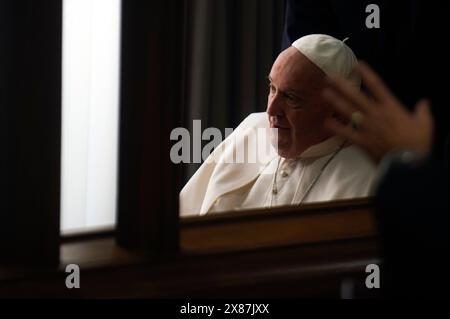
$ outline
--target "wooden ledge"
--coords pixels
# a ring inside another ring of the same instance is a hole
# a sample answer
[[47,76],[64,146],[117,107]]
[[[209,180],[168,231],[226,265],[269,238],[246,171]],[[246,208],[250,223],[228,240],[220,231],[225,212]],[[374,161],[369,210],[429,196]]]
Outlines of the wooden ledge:
[[345,200],[322,203],[305,204],[300,207],[285,206],[269,210],[265,209],[243,211],[200,217],[182,218],[180,224],[180,239],[182,251],[190,253],[209,253],[247,250],[279,246],[317,243],[334,241],[343,239],[370,238],[376,236],[376,226],[372,209],[372,198],[367,199]]

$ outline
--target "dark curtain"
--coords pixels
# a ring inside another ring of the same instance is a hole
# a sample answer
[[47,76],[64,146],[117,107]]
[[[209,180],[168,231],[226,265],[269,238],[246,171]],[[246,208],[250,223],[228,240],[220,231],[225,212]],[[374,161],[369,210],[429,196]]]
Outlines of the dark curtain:
[[[218,127],[224,135],[224,128],[235,128],[249,113],[264,111],[266,107],[267,91],[267,76],[274,60],[280,52],[283,22],[283,1],[277,0],[193,0],[187,2],[186,81],[186,101],[185,126],[192,132],[192,120],[200,118],[202,125],[202,130],[208,127]],[[184,183],[190,178],[200,164],[187,164],[184,176]]]

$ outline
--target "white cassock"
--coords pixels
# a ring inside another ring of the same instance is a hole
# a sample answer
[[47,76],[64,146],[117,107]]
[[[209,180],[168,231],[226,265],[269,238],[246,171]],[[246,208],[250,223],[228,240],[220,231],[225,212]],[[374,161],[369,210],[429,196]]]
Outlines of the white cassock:
[[[348,145],[342,148],[343,139],[336,136],[328,139],[307,149],[296,159],[290,160],[279,157],[274,148],[269,147],[270,151],[258,157],[256,162],[230,163],[222,159],[233,155],[238,147],[249,148],[253,143],[257,143],[257,136],[258,128],[268,129],[269,125],[267,113],[253,113],[244,120],[214,151],[191,178],[180,193],[180,216],[199,216],[218,212],[285,205],[295,205],[300,203],[364,197],[371,195],[372,184],[374,183],[376,168],[373,162],[356,145]],[[331,161],[325,166],[326,162],[334,155]],[[273,188],[277,190],[274,195]],[[313,182],[318,177],[317,182]]]

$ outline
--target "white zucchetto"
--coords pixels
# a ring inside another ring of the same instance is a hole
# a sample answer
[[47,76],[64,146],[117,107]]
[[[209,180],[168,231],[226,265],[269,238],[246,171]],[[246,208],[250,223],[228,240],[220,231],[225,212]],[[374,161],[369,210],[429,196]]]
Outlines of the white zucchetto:
[[358,62],[356,57],[352,50],[344,43],[347,39],[342,41],[328,35],[320,34],[311,34],[300,38],[291,45],[304,55],[327,75],[339,75],[349,80],[359,88],[361,84],[361,79],[355,68]]

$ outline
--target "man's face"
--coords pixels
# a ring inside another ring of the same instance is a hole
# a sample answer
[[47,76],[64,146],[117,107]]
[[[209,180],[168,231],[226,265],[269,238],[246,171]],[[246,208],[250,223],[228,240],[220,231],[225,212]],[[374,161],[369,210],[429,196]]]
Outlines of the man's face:
[[319,143],[333,135],[324,126],[324,120],[332,115],[332,111],[321,97],[321,92],[325,85],[325,74],[315,65],[295,48],[291,47],[281,53],[273,65],[269,77],[270,82],[267,109],[267,113],[269,117],[270,127],[278,129],[278,155],[287,158],[295,158],[312,145]]

